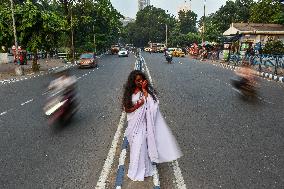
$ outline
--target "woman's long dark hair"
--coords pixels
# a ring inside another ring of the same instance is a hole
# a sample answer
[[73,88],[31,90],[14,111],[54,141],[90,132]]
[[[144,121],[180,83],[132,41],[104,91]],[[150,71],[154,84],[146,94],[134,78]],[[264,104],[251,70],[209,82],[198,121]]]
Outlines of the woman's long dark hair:
[[143,72],[138,70],[133,70],[128,77],[128,79],[124,87],[123,103],[123,107],[126,108],[130,108],[133,106],[132,99],[132,95],[134,92],[136,88],[135,80],[137,75],[139,75],[141,76],[143,80],[147,80],[148,82],[148,86],[147,91],[151,96],[154,100],[155,101],[157,101],[156,95],[156,91],[154,90],[146,76]]

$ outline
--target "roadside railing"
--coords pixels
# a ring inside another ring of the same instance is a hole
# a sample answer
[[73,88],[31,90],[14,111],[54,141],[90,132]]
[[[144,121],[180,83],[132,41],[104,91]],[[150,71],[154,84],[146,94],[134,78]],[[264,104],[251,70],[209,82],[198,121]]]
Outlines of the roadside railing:
[[248,55],[243,57],[238,54],[232,54],[229,59],[228,64],[231,64],[235,66],[239,66],[244,63],[249,63],[247,64],[251,65],[257,70],[261,72],[264,71],[268,72],[272,72],[273,74],[278,75],[276,74],[284,75],[284,55],[272,55],[264,54],[252,55]]

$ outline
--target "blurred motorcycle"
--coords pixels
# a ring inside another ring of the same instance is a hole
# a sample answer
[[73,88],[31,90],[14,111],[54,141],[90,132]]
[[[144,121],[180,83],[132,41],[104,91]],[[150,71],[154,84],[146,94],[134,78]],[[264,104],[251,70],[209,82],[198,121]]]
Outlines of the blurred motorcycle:
[[257,97],[257,90],[255,84],[252,83],[247,79],[243,77],[237,76],[238,77],[231,78],[231,82],[233,86],[233,88],[240,96],[246,98],[253,98]]
[[64,90],[53,92],[51,92],[49,96],[46,104],[44,107],[44,112],[48,119],[48,121],[49,125],[56,123],[58,123],[63,124],[68,122],[78,110],[77,106],[78,106],[74,91],[73,91],[69,89],[68,91]]
[[49,125],[53,124],[54,123],[64,124],[70,121],[74,114],[77,112],[78,108],[78,102],[76,92],[76,83],[77,81],[75,77],[69,76],[65,72],[61,72],[59,73],[60,77],[59,77],[50,83],[48,92],[48,96],[47,101],[43,109],[46,116],[47,116]]
[[172,55],[167,53],[165,56],[166,58],[166,62],[167,60],[168,64],[171,64],[172,62],[172,58],[173,60]]

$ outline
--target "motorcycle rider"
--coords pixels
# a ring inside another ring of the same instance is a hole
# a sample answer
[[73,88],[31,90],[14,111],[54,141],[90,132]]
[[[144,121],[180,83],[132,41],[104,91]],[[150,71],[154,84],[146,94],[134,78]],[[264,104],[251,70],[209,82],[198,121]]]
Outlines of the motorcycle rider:
[[76,84],[77,80],[74,76],[70,76],[67,70],[68,69],[62,68],[55,72],[56,79],[52,81],[51,82],[48,87],[49,90],[57,91],[62,90],[66,90],[72,88]]
[[253,89],[256,85],[256,83],[254,73],[252,69],[250,67],[248,63],[243,63],[239,70],[236,70],[236,73],[239,78],[240,76],[240,80],[236,82],[234,82],[234,86],[238,89],[243,88],[248,89],[246,90]]
[[68,108],[64,109],[66,110],[64,114],[62,114],[62,119],[65,121],[69,120],[74,113],[78,110],[78,101],[76,95],[76,85],[77,81],[76,77],[72,76],[70,76],[67,69],[63,68],[61,68],[55,72],[56,79],[55,79],[49,83],[48,90],[52,92],[51,93],[52,95],[48,97],[50,102],[50,100],[56,98],[56,96],[60,96],[64,98],[64,99],[68,99],[68,105],[67,103]]

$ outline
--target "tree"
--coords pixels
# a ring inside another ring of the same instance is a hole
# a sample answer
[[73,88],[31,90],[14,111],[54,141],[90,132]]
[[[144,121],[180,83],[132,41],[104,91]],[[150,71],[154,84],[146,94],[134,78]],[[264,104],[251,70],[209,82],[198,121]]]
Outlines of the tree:
[[12,14],[11,11],[9,2],[3,2],[0,6],[0,46],[10,47],[14,40],[13,33],[13,29],[12,25],[13,25],[11,14]]
[[[253,0],[237,0],[234,2],[230,0],[231,1],[227,1],[225,5],[220,7],[216,12],[211,14],[205,18],[205,40],[216,41],[222,36],[223,32],[227,30],[230,26],[231,23],[236,22],[247,22],[249,19],[250,11],[249,7],[253,6],[255,4]],[[203,17],[199,20],[198,25],[200,29],[203,25]]]
[[127,41],[133,41],[134,45],[137,46],[143,46],[147,45],[149,41],[154,42],[165,42],[166,36],[166,25],[167,25],[169,33],[174,28],[176,21],[174,17],[169,14],[166,13],[165,10],[151,6],[147,6],[147,7],[137,13],[135,23],[131,24],[130,25],[126,27],[126,36],[130,37],[133,39],[128,38]]
[[197,19],[197,14],[192,11],[188,10],[190,11],[181,11],[178,13],[179,19],[179,21],[180,25],[179,25],[181,33],[184,34],[186,34],[190,32],[195,32],[197,31],[196,27]]
[[249,21],[251,22],[258,23],[269,23],[284,24],[283,6],[282,8],[279,0],[260,0],[259,2],[251,7],[251,13]]
[[39,6],[33,3],[29,0],[28,0],[20,6],[18,3],[16,10],[16,14],[18,18],[17,20],[21,20],[21,26],[19,23],[18,27],[19,39],[21,45],[25,47],[32,52],[33,52],[34,56],[32,67],[34,71],[38,71],[37,56],[37,50],[49,49],[56,45],[57,40],[59,35],[59,32],[63,30],[65,24],[64,19],[54,12],[46,10],[41,10]]
[[278,40],[269,40],[265,45],[264,50],[263,48],[263,53],[266,54],[278,54],[283,55],[284,53],[284,43],[282,41]]

